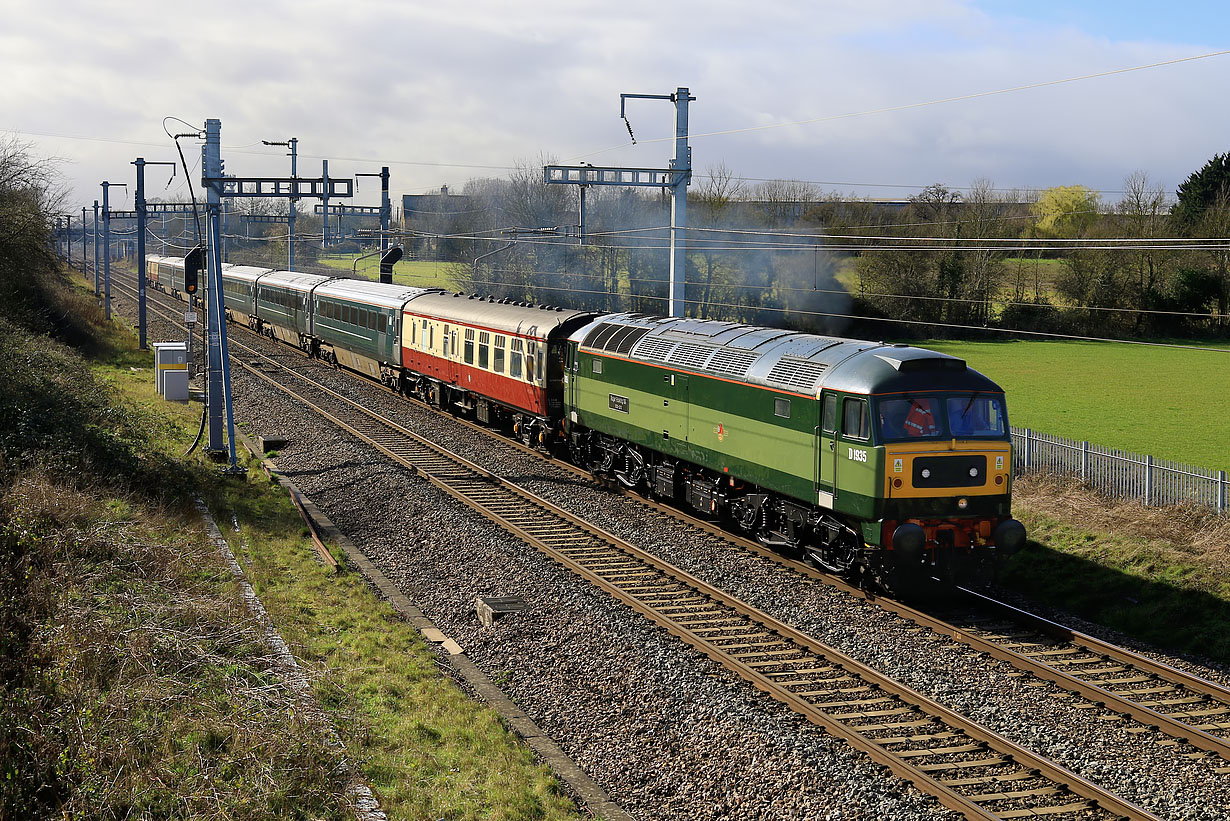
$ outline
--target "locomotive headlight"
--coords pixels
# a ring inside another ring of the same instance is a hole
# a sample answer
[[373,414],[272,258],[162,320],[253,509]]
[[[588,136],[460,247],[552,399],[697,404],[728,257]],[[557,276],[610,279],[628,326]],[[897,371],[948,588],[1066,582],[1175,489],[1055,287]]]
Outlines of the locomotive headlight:
[[964,510],[968,508],[969,503],[967,498],[962,497],[957,500],[957,505],[960,510]]
[[922,469],[920,474],[922,478],[927,479],[931,477],[931,471],[927,468]]
[[971,467],[969,470],[969,475],[972,477],[978,477],[978,467]]

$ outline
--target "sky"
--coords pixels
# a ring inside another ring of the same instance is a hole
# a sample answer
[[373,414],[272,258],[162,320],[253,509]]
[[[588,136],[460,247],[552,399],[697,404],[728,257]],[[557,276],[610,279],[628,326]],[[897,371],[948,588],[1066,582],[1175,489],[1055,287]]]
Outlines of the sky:
[[[99,181],[128,182],[130,189],[113,189],[113,208],[131,208],[132,160],[177,161],[171,134],[195,130],[208,118],[220,118],[226,172],[242,176],[284,176],[290,172],[284,149],[263,147],[260,141],[299,138],[301,176],[319,176],[325,158],[333,177],[391,169],[393,194],[424,193],[548,161],[662,169],[673,155],[674,111],[668,100],[631,100],[626,112],[639,144],[632,146],[620,115],[620,93],[667,94],[689,87],[693,166],[700,176],[722,165],[749,183],[776,177],[814,182],[820,190],[865,197],[902,198],[933,182],[959,189],[981,179],[1007,190],[1083,184],[1117,200],[1125,177],[1140,170],[1169,192],[1212,156],[1230,150],[1229,54],[980,98],[976,95],[1230,50],[1230,11],[1224,3],[1084,2],[981,0],[705,0],[425,2],[421,0],[218,0],[209,3],[4,0],[0,47],[0,137],[21,139],[38,156],[58,158],[70,211],[100,198]],[[187,195],[184,171],[147,168],[147,196],[182,201]],[[378,205],[378,181],[362,177],[353,204]],[[199,194],[199,142],[181,140]]]

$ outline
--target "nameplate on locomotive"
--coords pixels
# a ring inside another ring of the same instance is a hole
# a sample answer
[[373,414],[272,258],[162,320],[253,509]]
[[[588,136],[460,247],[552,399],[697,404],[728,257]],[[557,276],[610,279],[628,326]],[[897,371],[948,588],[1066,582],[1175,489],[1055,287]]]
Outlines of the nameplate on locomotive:
[[613,394],[609,394],[609,407],[613,410],[624,413],[629,413],[629,399],[626,397]]

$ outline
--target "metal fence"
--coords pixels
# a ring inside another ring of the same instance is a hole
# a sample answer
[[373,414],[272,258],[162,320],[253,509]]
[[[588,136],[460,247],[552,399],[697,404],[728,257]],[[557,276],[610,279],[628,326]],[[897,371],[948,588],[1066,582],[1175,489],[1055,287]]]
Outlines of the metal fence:
[[1015,473],[1041,472],[1077,478],[1096,490],[1112,497],[1139,500],[1148,505],[1190,504],[1212,508],[1222,515],[1227,513],[1228,490],[1227,472],[1189,466],[1148,455],[1142,455],[1021,428],[1012,427],[1011,432],[1013,444],[1013,467]]

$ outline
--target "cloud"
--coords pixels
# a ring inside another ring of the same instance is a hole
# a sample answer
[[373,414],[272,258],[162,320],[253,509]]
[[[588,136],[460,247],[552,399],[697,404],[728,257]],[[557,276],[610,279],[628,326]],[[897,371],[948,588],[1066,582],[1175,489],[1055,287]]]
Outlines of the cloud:
[[[836,0],[817,8],[785,0],[599,4],[545,0],[529,8],[496,0],[451,4],[424,2],[261,2],[85,4],[51,16],[44,5],[18,0],[0,36],[0,128],[164,144],[166,148],[35,137],[43,152],[73,158],[65,171],[77,200],[92,201],[98,179],[128,177],[132,158],[170,159],[176,156],[160,125],[164,116],[222,118],[224,146],[257,152],[228,154],[228,171],[250,175],[287,173],[282,150],[260,148],[260,140],[299,136],[304,173],[315,173],[321,156],[366,158],[367,162],[332,161],[331,173],[347,174],[392,164],[394,190],[412,192],[453,184],[541,153],[611,165],[665,166],[671,155],[673,127],[674,110],[666,102],[636,100],[627,109],[642,145],[630,148],[619,113],[620,92],[665,94],[686,85],[697,98],[690,111],[693,134],[782,124],[778,128],[694,139],[694,164],[701,169],[723,161],[739,175],[848,183],[965,185],[979,177],[1024,188],[1076,183],[1115,190],[1126,174],[1142,168],[1170,189],[1224,145],[1230,113],[1211,104],[1225,71],[1225,58],[986,98],[803,125],[786,124],[1080,75],[1215,50],[1198,36],[1163,41],[1116,18],[1112,38],[1086,16],[1079,24],[1005,16],[989,4],[955,1]],[[913,189],[860,188],[862,195],[907,194]]]

